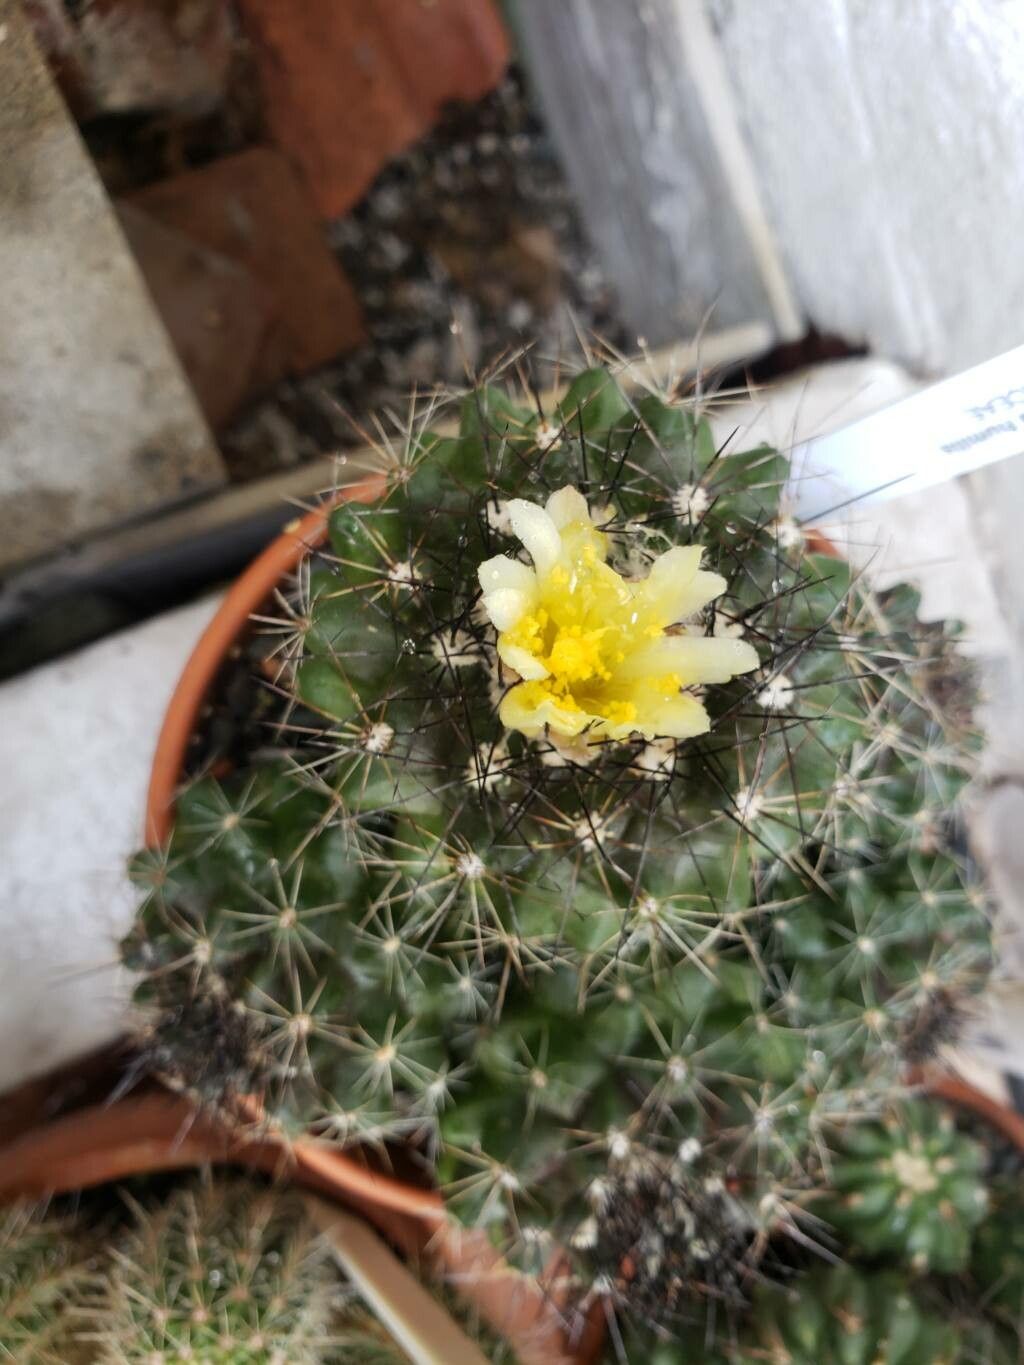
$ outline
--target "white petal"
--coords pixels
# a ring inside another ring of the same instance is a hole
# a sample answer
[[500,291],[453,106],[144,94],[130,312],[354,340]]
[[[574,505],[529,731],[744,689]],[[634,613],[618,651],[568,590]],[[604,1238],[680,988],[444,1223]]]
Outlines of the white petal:
[[523,616],[529,612],[534,604],[534,596],[512,588],[503,588],[482,597],[483,606],[495,628],[500,632],[512,630]]
[[558,531],[574,522],[590,523],[591,519],[586,501],[580,492],[571,485],[567,485],[549,495],[545,509]]
[[667,636],[651,642],[631,654],[617,670],[617,677],[629,680],[652,675],[678,673],[683,685],[706,683],[722,683],[739,674],[748,672],[759,666],[758,654],[748,642],[731,638],[682,636]]
[[505,555],[498,555],[479,564],[478,575],[480,585],[485,595],[500,589],[515,589],[528,595],[536,591],[537,587],[536,575],[530,567]]
[[538,575],[546,575],[559,560],[562,550],[562,543],[558,528],[544,509],[523,499],[513,499],[508,504],[509,518],[514,532],[531,556]]
[[728,585],[727,580],[718,573],[701,570],[695,574],[685,593],[681,592],[674,606],[673,622],[678,622],[692,615],[706,605],[726,592]]
[[549,676],[549,670],[537,657],[521,646],[498,640],[497,651],[503,662],[525,680],[541,679]]

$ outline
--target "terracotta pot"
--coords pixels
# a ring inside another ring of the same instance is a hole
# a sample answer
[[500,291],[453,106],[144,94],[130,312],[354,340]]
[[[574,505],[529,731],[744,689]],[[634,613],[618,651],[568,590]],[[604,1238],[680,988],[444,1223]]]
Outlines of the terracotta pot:
[[172,694],[154,753],[145,814],[145,842],[148,847],[160,846],[170,834],[176,795],[181,783],[188,744],[198,725],[200,713],[212,685],[229,652],[247,630],[252,614],[262,607],[283,578],[311,552],[325,543],[330,510],[340,501],[373,502],[385,489],[383,477],[371,477],[341,491],[322,505],[290,524],[249,566],[232,585],[196,645]]
[[196,1109],[185,1097],[155,1086],[106,1106],[98,1103],[28,1130],[0,1149],[0,1204],[18,1198],[43,1199],[139,1176],[209,1165],[232,1165],[254,1170],[327,1197],[360,1214],[412,1260],[422,1259],[445,1276],[495,1330],[512,1344],[524,1365],[575,1365],[593,1360],[601,1343],[596,1324],[588,1328],[585,1341],[570,1347],[556,1306],[561,1298],[558,1262],[541,1281],[518,1276],[505,1265],[483,1235],[457,1229],[447,1221],[439,1193],[409,1185],[326,1146],[308,1140],[289,1143],[260,1125],[257,1113],[249,1130],[233,1129]]

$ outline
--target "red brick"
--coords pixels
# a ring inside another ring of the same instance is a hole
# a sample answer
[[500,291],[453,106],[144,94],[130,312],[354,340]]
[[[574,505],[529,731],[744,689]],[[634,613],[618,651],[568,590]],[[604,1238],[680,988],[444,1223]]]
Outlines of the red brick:
[[267,125],[273,139],[303,171],[320,212],[327,218],[347,213],[390,159],[431,128],[445,102],[478,99],[499,82],[509,58],[508,39],[494,0],[300,0],[237,0],[240,17],[252,40],[263,91]]
[[161,223],[133,204],[123,203],[117,207],[121,224],[155,303],[207,419],[216,430],[228,422],[257,385],[272,318],[272,308],[249,270]]
[[326,243],[304,184],[281,153],[269,148],[255,148],[153,185],[128,197],[127,201],[165,226],[242,266],[256,282],[269,312],[269,324],[251,376],[255,387],[269,384],[287,374],[298,374],[318,366],[355,347],[366,338],[359,302]]

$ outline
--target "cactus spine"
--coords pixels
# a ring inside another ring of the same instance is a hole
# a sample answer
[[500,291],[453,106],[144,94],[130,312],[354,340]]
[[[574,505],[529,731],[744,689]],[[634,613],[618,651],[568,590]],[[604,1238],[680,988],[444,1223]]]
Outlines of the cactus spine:
[[145,1191],[140,1199],[127,1191],[109,1201],[99,1229],[86,1211],[57,1219],[22,1209],[6,1220],[0,1245],[0,1358],[24,1365],[342,1365],[400,1365],[405,1356],[339,1277],[326,1246],[306,1221],[297,1197],[241,1179],[204,1176],[176,1184],[170,1191]]

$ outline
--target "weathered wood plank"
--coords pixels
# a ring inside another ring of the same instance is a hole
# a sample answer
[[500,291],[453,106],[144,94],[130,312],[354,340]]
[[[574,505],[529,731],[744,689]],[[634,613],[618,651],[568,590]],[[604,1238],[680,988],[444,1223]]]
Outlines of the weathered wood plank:
[[703,9],[684,0],[515,0],[514,19],[546,117],[583,211],[585,225],[617,290],[623,315],[637,332],[656,344],[699,330],[709,310],[716,328],[757,319],[772,323],[782,335],[792,335],[800,325],[759,200],[759,190],[731,115],[728,92],[717,70],[707,70],[717,56]]

